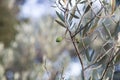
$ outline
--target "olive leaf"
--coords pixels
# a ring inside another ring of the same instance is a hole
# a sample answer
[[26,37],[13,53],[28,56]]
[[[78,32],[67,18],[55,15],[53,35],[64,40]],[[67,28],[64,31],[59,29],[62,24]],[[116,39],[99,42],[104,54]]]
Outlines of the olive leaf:
[[110,4],[112,8],[112,14],[113,14],[116,8],[116,0],[111,0],[111,4]]
[[109,29],[106,27],[104,23],[102,23],[103,26],[107,33],[109,38],[112,39],[112,36]]
[[65,28],[66,28],[65,24],[57,20],[55,20],[58,24]]
[[65,20],[64,21],[64,17],[61,13],[60,15],[56,10],[56,13],[59,19],[64,22]]
[[80,18],[76,15],[72,13],[71,14],[74,18],[78,19]]
[[78,3],[81,4],[88,2],[85,0],[81,1]]

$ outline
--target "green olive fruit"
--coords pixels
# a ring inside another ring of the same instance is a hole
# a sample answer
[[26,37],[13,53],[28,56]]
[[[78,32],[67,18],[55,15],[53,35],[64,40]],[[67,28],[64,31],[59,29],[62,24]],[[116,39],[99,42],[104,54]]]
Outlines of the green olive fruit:
[[63,39],[63,37],[57,37],[56,40],[56,42],[61,42]]

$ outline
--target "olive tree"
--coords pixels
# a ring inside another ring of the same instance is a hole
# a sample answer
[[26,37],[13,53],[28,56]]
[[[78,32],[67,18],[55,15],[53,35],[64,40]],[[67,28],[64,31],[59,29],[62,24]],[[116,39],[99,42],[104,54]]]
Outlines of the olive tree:
[[120,61],[120,48],[119,50],[120,42],[120,14],[119,16],[120,10],[120,6],[119,8],[120,1],[118,0],[57,0],[55,3],[56,13],[58,17],[55,21],[65,29],[64,36],[57,37],[56,42],[60,42],[64,39],[70,39],[67,41],[71,41],[71,45],[72,43],[74,47],[77,55],[81,64],[82,71],[81,72],[81,79],[79,80],[116,80],[120,79],[119,74],[119,69],[118,69]]

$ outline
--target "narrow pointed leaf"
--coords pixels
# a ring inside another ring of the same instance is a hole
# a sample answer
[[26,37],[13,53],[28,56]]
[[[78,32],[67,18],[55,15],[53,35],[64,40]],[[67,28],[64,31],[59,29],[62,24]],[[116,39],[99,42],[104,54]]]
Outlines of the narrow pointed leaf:
[[65,28],[66,28],[65,24],[57,20],[55,20],[58,24]]
[[89,47],[86,51],[86,56],[88,61],[91,61],[93,57],[94,53],[94,50],[90,48]]
[[113,36],[117,36],[118,32],[120,32],[120,25],[119,27],[120,21],[118,21],[115,27],[115,30],[113,34],[111,35]]
[[81,0],[79,4],[83,4],[87,2],[88,1],[84,0],[82,2]]
[[70,6],[72,6],[72,4],[71,0],[69,0]]
[[114,13],[116,6],[116,0],[111,0],[111,4],[112,10],[112,15]]
[[80,18],[76,15],[71,13],[71,17],[72,16],[77,19],[78,19]]
[[[86,8],[84,12],[84,14],[88,12],[91,8],[93,2],[91,2]],[[90,7],[90,5],[91,5],[91,6]]]
[[112,38],[110,31],[105,25],[103,22],[102,24],[108,35],[111,40]]
[[61,13],[60,15],[56,10],[56,13],[60,20],[64,22],[64,17]]
[[[76,3],[72,10],[71,14],[75,14],[77,6],[77,5]],[[70,21],[74,18],[72,17],[74,16],[70,15],[69,20]]]
[[90,33],[94,32],[94,30],[98,27],[98,23],[100,19],[101,18],[97,18],[96,20],[95,18],[95,22],[93,26],[91,26],[90,31],[89,29],[88,34],[92,34]]

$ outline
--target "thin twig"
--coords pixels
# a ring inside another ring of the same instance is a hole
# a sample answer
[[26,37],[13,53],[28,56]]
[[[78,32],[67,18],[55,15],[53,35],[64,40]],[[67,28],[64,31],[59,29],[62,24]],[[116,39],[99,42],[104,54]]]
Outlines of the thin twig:
[[81,58],[81,56],[77,46],[76,45],[74,41],[74,37],[73,39],[72,36],[71,32],[69,32],[70,34],[71,39],[75,49],[77,55],[80,61],[82,68],[82,70],[83,80],[85,79],[84,76],[84,66],[83,62]]
[[107,64],[105,69],[100,79],[101,80],[103,80],[104,77],[109,67],[109,66],[111,63],[120,52],[120,48],[116,53],[110,60]]
[[[91,20],[87,22],[85,26],[81,28],[77,31],[75,33],[72,37],[74,37],[80,32],[87,26],[90,24],[88,23],[90,23],[96,18],[96,14]],[[97,14],[99,14],[103,8],[103,6],[98,12]]]
[[72,33],[71,32],[68,28],[69,28],[69,25],[67,21],[68,11],[68,2],[67,4],[65,14],[64,18],[65,16],[64,20],[65,18],[65,24],[68,31],[71,39],[74,47],[77,55],[80,61],[82,68],[82,70],[83,80],[85,79],[84,74],[84,68],[83,61],[82,61],[80,53],[76,44],[74,40],[74,37],[72,37]]

